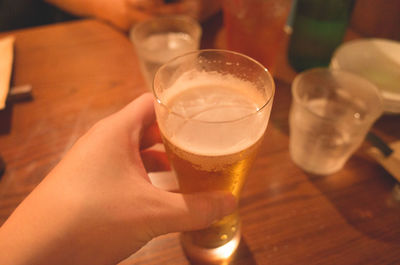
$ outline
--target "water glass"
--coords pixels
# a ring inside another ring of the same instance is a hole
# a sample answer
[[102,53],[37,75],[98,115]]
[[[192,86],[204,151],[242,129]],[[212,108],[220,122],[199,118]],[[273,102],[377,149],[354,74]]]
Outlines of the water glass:
[[317,68],[304,72],[296,77],[292,85],[292,93],[293,99],[289,117],[290,129],[290,154],[293,161],[300,167],[307,172],[319,175],[327,175],[336,172],[342,168],[348,159],[361,144],[373,123],[382,113],[383,109],[381,96],[376,86],[368,81],[354,74],[339,70]]
[[173,58],[188,52],[198,50],[202,31],[201,27],[197,21],[187,16],[166,16],[149,20],[139,23],[132,28],[130,32],[130,38],[133,43],[139,58],[141,69],[147,83],[149,89],[151,89],[153,79],[156,72],[160,66]]

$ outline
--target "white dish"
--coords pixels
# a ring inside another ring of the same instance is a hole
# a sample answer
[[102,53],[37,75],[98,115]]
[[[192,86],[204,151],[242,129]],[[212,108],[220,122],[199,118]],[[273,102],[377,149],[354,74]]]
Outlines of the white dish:
[[332,58],[330,68],[339,69],[355,73],[371,81],[380,89],[384,102],[384,110],[388,113],[400,113],[400,42],[383,39],[361,39],[347,42],[340,46],[335,52]]

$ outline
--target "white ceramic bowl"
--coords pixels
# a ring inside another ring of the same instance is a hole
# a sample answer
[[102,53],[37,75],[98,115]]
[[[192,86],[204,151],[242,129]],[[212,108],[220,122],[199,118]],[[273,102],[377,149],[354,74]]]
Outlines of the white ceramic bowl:
[[330,67],[336,69],[340,69],[357,74],[373,82],[381,91],[384,102],[384,109],[386,113],[400,113],[400,42],[383,39],[361,39],[344,43],[336,50],[332,58]]

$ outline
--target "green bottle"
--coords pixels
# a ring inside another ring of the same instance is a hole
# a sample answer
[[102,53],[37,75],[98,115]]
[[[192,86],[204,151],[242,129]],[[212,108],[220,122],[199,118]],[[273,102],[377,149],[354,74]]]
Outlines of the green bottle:
[[337,46],[342,42],[354,4],[354,0],[297,0],[297,4],[293,22],[293,29],[290,41],[288,54],[289,62],[296,71],[302,71],[310,68],[328,66],[332,55]]

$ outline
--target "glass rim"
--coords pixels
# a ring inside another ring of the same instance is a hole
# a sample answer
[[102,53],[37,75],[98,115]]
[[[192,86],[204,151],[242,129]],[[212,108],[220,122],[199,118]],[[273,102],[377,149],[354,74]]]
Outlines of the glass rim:
[[150,19],[140,22],[132,27],[131,28],[129,32],[129,36],[131,40],[132,41],[137,44],[138,44],[137,32],[143,28],[144,27],[153,23],[157,22],[161,24],[166,21],[171,21],[171,20],[179,22],[184,22],[194,27],[195,29],[193,33],[194,34],[190,33],[190,35],[194,35],[195,39],[199,39],[202,34],[202,28],[198,21],[191,17],[186,15],[180,14],[182,15],[166,15]]
[[330,73],[338,73],[341,75],[345,75],[349,76],[353,79],[357,80],[357,82],[361,81],[369,85],[376,97],[379,101],[379,109],[373,117],[366,119],[360,123],[363,124],[375,119],[380,116],[383,112],[383,99],[381,94],[377,86],[368,80],[360,76],[350,72],[344,70],[320,67],[316,67],[318,68],[313,68],[302,72],[297,75],[292,82],[291,89],[293,100],[300,104],[303,108],[313,115],[319,118],[329,121],[339,121],[339,119],[327,117],[313,111],[308,104],[305,103],[303,99],[301,99],[299,94],[297,88],[304,77],[310,74],[317,73],[323,73],[321,72]]
[[[275,83],[273,78],[271,74],[268,69],[256,60],[248,56],[241,53],[228,50],[220,49],[200,49],[202,50],[191,51],[176,57],[170,60],[165,63],[157,70],[152,83],[152,88],[153,94],[158,104],[167,109],[169,113],[177,116],[185,120],[189,120],[198,122],[202,123],[215,124],[219,124],[235,122],[246,119],[261,112],[263,110],[272,102],[275,92]],[[155,87],[155,81],[163,69],[172,63],[184,57],[196,54],[204,53],[208,53],[212,52],[219,53],[223,53],[232,54],[246,59],[250,61],[261,68],[265,73],[268,80],[271,84],[271,92],[270,96],[265,99],[263,105],[255,111],[245,115],[239,118],[229,120],[219,121],[206,121],[193,118],[184,117],[184,116],[171,110],[168,106],[164,104],[157,94]]]

